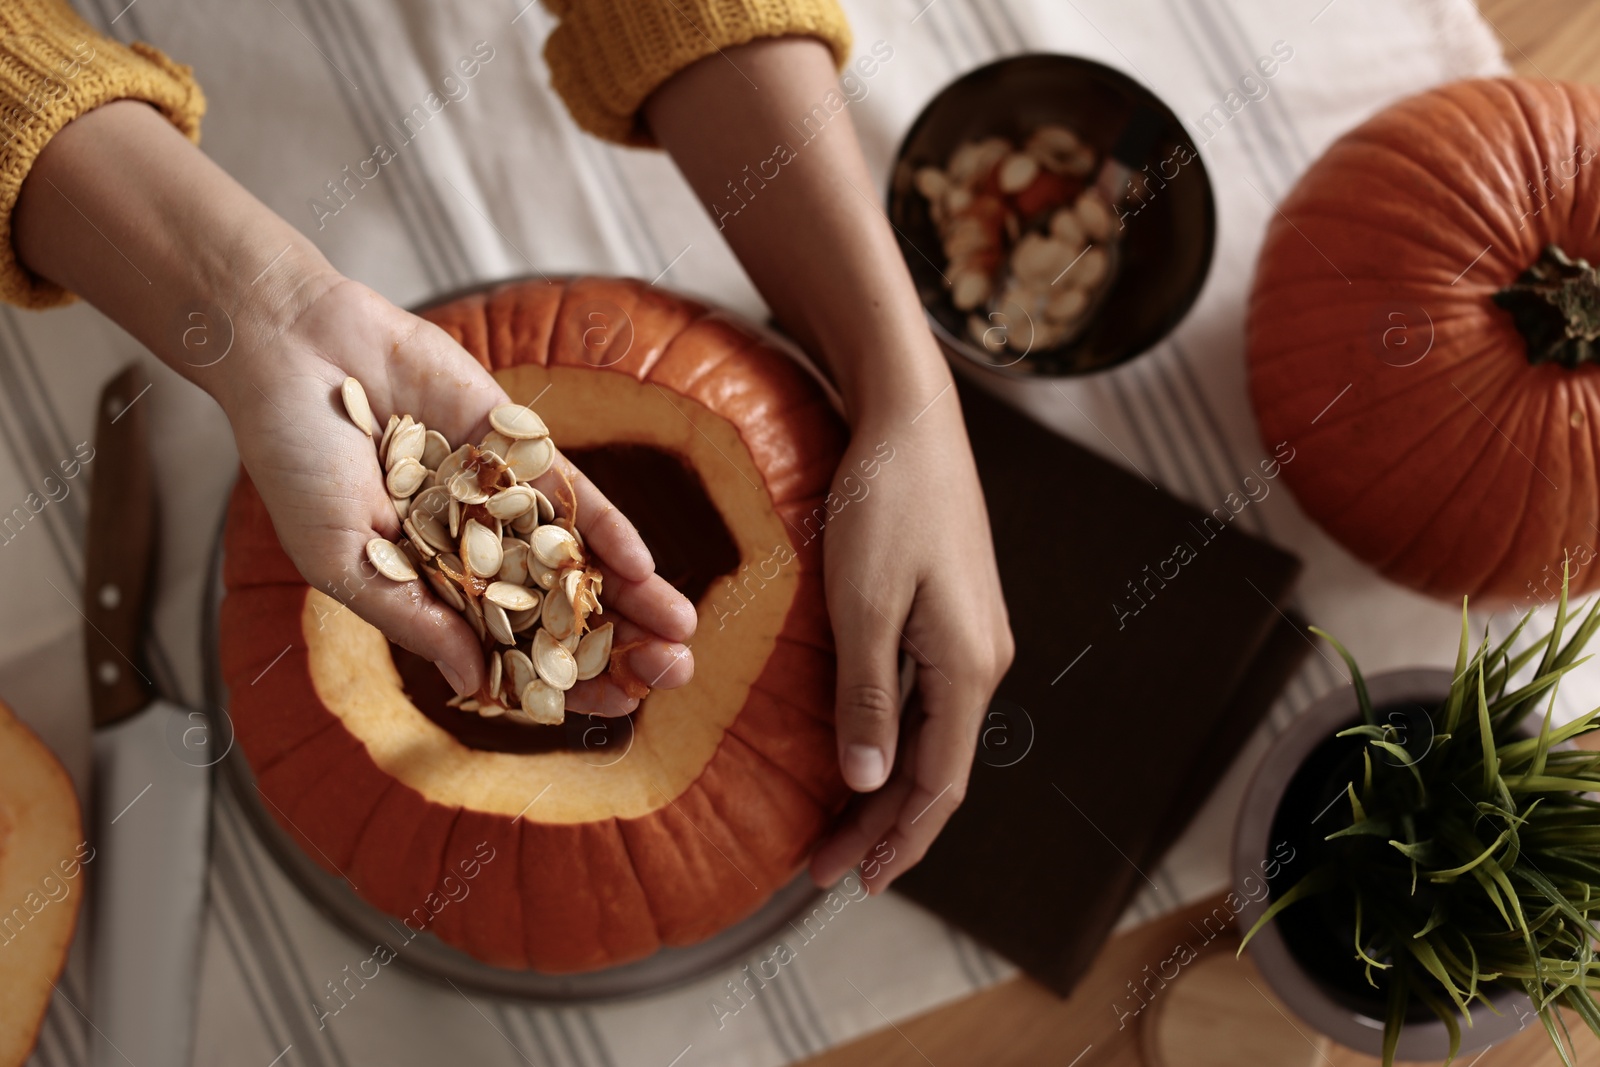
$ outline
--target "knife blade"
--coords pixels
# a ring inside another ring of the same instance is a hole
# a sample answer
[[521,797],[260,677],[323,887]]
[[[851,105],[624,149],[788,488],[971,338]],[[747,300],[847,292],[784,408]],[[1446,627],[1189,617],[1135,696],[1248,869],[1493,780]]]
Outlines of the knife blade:
[[154,688],[139,662],[156,541],[154,481],[147,441],[149,407],[139,403],[149,385],[140,367],[132,363],[103,388],[95,433],[96,462],[90,493],[83,600],[86,657],[94,722],[94,830],[97,850],[90,930],[90,991],[94,1031],[91,1064],[185,1065],[190,1062],[207,862],[210,762],[186,757],[195,714],[154,697]]

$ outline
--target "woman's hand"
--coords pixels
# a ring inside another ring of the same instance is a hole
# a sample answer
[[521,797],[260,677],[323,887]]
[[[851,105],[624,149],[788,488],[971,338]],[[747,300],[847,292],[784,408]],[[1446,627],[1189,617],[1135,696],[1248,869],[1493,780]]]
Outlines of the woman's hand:
[[[334,271],[315,246],[220,170],[149,105],[121,100],[88,112],[56,134],[35,161],[12,215],[14,246],[26,267],[87,299],[177,372],[216,398],[232,423],[240,454],[265,502],[284,548],[309,582],[339,599],[398,643],[437,662],[458,692],[477,688],[484,657],[466,622],[436,601],[424,582],[395,583],[376,575],[364,555],[371,537],[400,538],[400,524],[384,487],[373,441],[349,422],[339,396],[347,375],[361,380],[381,426],[391,414],[410,414],[459,444],[483,439],[488,411],[507,399],[487,371],[441,330]],[[680,644],[694,632],[694,609],[659,577],[635,530],[588,481],[559,459],[574,480],[580,528],[606,574],[602,596],[620,642],[657,635],[632,653],[631,667],[656,686],[682,685],[692,675],[692,660]],[[632,705],[611,683],[598,680],[573,689],[567,706],[616,715]],[[229,339],[220,358],[192,348],[196,307]],[[539,484],[558,503],[554,469]]]
[[[380,427],[392,415],[411,415],[455,444],[479,441],[488,432],[487,413],[509,400],[488,372],[438,327],[393,305],[359,283],[334,277],[279,337],[253,351],[235,354],[237,381],[222,395],[242,459],[273,518],[281,543],[308,582],[344,603],[395,642],[435,662],[458,693],[474,693],[480,684],[484,658],[480,643],[461,616],[437,600],[422,579],[400,584],[378,575],[365,556],[365,544],[375,536],[398,542],[405,538],[384,484],[374,442],[349,421],[338,395],[347,375],[361,381]],[[576,493],[578,529],[607,575],[603,592],[609,618],[617,613],[617,643],[650,638],[629,656],[636,675],[666,689],[686,683],[692,675],[693,658],[681,643],[693,635],[696,618],[692,605],[655,573],[652,558],[632,524],[563,458],[535,484],[561,509],[568,476]],[[639,703],[604,677],[577,685],[568,695],[569,710],[623,715]]]
[[[764,39],[697,62],[660,87],[645,105],[649,126],[708,206],[727,240],[785,328],[830,368],[845,400],[853,440],[833,486],[838,498],[850,501],[829,521],[824,539],[827,596],[838,656],[837,727],[844,778],[866,796],[812,859],[812,876],[827,885],[856,863],[876,893],[920,859],[963,796],[982,715],[1013,654],[984,505],[951,378],[930,332],[893,234],[876,201],[878,186],[867,170],[846,109],[816,110],[825,99],[842,99],[828,49],[813,38]],[[902,649],[918,661],[917,688],[925,719],[900,739],[897,663]],[[875,458],[880,444],[894,456],[864,483],[862,461]],[[746,177],[764,159],[781,163],[777,172],[762,164],[760,184]],[[830,114],[819,132],[810,119]],[[854,84],[870,92],[865,71]]]
[[[836,726],[845,781],[866,795],[813,856],[810,870],[818,884],[831,884],[857,863],[872,892],[880,892],[921,858],[964,797],[979,730],[988,702],[1011,661],[1013,649],[984,503],[954,389],[949,389],[919,415],[912,407],[899,419],[859,421],[832,491],[847,502],[824,528],[826,587],[838,658]],[[915,661],[915,687],[923,718],[900,744],[898,659],[903,651]]]

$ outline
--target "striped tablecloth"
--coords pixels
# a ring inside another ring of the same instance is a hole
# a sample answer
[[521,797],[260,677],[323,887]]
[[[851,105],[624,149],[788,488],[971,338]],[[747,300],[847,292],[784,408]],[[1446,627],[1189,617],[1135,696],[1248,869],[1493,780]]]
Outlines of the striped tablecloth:
[[[122,40],[147,39],[196,68],[211,102],[204,148],[252,191],[314,238],[337,267],[404,305],[477,282],[536,270],[613,273],[652,278],[760,318],[762,302],[665,156],[613,148],[579,134],[550,90],[540,51],[551,21],[528,0],[101,0],[78,0],[89,22]],[[1325,144],[1388,102],[1445,80],[1504,71],[1496,36],[1466,0],[846,0],[862,52],[880,43],[878,73],[852,87],[850,110],[881,180],[901,134],[932,93],[962,72],[1002,55],[1032,50],[1083,53],[1143,79],[1191,125],[1216,186],[1220,223],[1215,265],[1197,306],[1169,341],[1123,369],[1056,388],[1005,387],[1005,395],[1065,433],[1208,510],[1266,455],[1247,410],[1242,353],[1242,309],[1255,252],[1275,203]],[[342,1064],[771,1065],[796,1059],[1002,979],[1010,967],[897,896],[851,903],[737,1014],[714,1007],[738,969],[665,996],[608,1006],[560,1010],[464,994],[386,966],[333,1016],[326,985],[372,953],[327,925],[284,881],[227,796],[218,794],[195,1058],[209,1067]],[[88,714],[75,601],[83,567],[83,478],[0,543],[0,694],[36,726],[86,786]],[[151,407],[163,529],[152,654],[160,688],[182,704],[201,701],[200,606],[208,550],[236,463],[226,422],[205,396],[154,364]],[[141,348],[91,310],[81,307],[36,314],[0,309],[0,512],[24,501],[89,432],[99,384]],[[1239,521],[1308,561],[1298,608],[1341,636],[1371,669],[1450,661],[1453,613],[1378,580],[1318,533],[1281,489],[1246,509]],[[1225,840],[1245,771],[1270,734],[1344,674],[1315,655],[1130,915],[1132,922],[1223,885]],[[83,1063],[89,1039],[80,944],[51,1011],[34,1063],[46,1067]],[[465,93],[408,134],[395,130],[459,59],[476,54],[484,65]],[[338,212],[313,205],[380,140],[406,143]],[[1270,80],[1255,65],[1267,54],[1280,60]]]

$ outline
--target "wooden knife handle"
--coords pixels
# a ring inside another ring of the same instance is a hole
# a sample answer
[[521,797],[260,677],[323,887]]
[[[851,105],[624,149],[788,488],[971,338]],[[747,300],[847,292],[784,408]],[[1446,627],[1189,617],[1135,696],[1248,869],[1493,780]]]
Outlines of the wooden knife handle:
[[85,645],[94,726],[99,727],[128,716],[148,704],[155,691],[145,672],[141,653],[155,540],[154,482],[147,438],[150,384],[138,363],[131,363],[105,386],[99,401],[92,462],[82,609],[86,620]]

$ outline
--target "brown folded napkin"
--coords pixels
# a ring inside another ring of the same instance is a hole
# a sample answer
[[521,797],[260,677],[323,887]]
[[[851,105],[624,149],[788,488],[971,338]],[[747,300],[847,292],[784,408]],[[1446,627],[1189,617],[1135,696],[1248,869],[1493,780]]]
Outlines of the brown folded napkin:
[[988,506],[1018,653],[988,712],[966,800],[922,862],[896,882],[895,887],[1008,958],[1064,996],[1261,718],[1310,645],[1278,608],[1301,568],[1297,559],[1237,528],[1235,509],[1281,468],[1271,454],[1238,473],[1237,494],[1208,515],[1048,430],[1009,406],[963,382],[960,393]]

